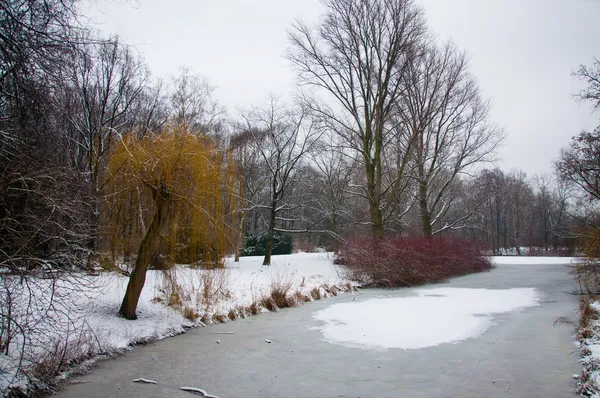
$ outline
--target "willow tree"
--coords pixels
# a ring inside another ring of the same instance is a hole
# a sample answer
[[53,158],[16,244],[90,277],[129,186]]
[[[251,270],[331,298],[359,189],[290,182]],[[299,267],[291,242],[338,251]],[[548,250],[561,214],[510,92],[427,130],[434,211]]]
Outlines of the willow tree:
[[113,152],[108,165],[108,178],[105,185],[107,203],[106,228],[113,252],[127,249],[119,242],[134,242],[138,252],[135,263],[119,313],[127,319],[135,319],[137,305],[145,280],[146,273],[151,257],[155,253],[168,254],[211,263],[220,258],[231,249],[231,229],[228,222],[228,215],[235,204],[232,188],[235,182],[233,163],[228,160],[226,154],[219,150],[211,140],[202,136],[190,133],[183,126],[169,126],[162,133],[141,138],[133,134],[124,137]]

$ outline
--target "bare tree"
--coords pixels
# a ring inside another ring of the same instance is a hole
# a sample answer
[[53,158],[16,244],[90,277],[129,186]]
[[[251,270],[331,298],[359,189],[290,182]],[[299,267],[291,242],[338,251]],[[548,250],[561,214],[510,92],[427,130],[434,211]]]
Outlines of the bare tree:
[[194,73],[189,67],[181,67],[178,76],[173,79],[173,86],[171,96],[170,96],[174,122],[186,126],[194,131],[200,132],[206,135],[219,134],[223,128],[223,123],[221,119],[225,114],[225,109],[221,106],[212,97],[215,87],[211,85],[205,77]]
[[[67,292],[80,288],[84,282],[73,271],[81,267],[88,252],[85,247],[88,235],[87,205],[89,201],[89,187],[84,177],[72,167],[69,156],[69,141],[58,93],[65,84],[63,72],[77,45],[74,34],[80,31],[77,21],[76,1],[62,0],[36,0],[4,1],[0,3],[0,272],[0,341],[4,362],[14,365],[14,371],[0,372],[0,385],[8,388],[2,393],[17,396],[36,395],[36,385],[48,392],[55,384],[54,377],[65,370],[68,362],[77,359],[69,354],[76,352],[80,359],[85,354],[72,344],[74,339],[68,332],[77,326],[81,336],[85,334],[84,326],[77,322]],[[60,335],[63,340],[48,345],[48,335]],[[95,352],[90,345],[88,353]]]
[[586,88],[576,95],[577,98],[583,101],[591,101],[595,109],[600,109],[600,60],[594,58],[594,63],[589,67],[582,64],[573,74],[573,75],[587,84]]
[[474,78],[469,74],[466,56],[458,52],[451,43],[440,49],[430,44],[414,62],[407,65],[407,72],[403,75],[405,94],[399,97],[397,109],[403,123],[398,126],[404,136],[404,145],[409,145],[410,166],[408,170],[417,185],[416,196],[420,213],[422,233],[426,238],[442,231],[461,227],[465,219],[472,214],[463,214],[456,219],[434,228],[447,213],[453,203],[452,184],[459,175],[469,172],[476,165],[493,160],[495,150],[503,137],[503,132],[489,121],[489,105],[481,99],[480,91]]
[[311,191],[315,198],[315,207],[312,211],[325,219],[326,223],[323,227],[335,240],[334,245],[337,249],[339,242],[353,221],[354,217],[351,213],[350,204],[352,197],[350,187],[354,166],[352,159],[339,150],[333,142],[335,138],[330,137],[321,141],[310,155],[310,165],[315,177],[309,182]]
[[149,73],[140,58],[136,56],[133,50],[121,42],[118,37],[107,40],[89,44],[87,50],[79,52],[80,56],[74,62],[71,76],[73,85],[76,89],[74,100],[80,108],[80,112],[74,112],[71,117],[71,123],[79,134],[76,140],[78,147],[76,163],[89,174],[93,190],[98,191],[99,172],[105,156],[113,141],[119,139],[114,135],[130,130],[132,118],[128,115],[142,95],[149,79]]
[[144,64],[131,48],[125,45],[117,37],[106,40],[97,40],[84,35],[85,45],[77,52],[70,69],[71,85],[65,95],[70,103],[67,118],[73,131],[73,141],[76,145],[73,156],[76,167],[88,176],[93,202],[90,209],[90,249],[95,250],[97,246],[97,230],[101,209],[99,200],[101,188],[101,174],[106,163],[106,156],[109,150],[119,139],[120,134],[134,129],[135,119],[132,114],[142,98],[148,84],[149,74]]
[[325,17],[317,27],[311,27],[297,20],[288,36],[292,45],[287,56],[297,69],[300,85],[314,88],[317,94],[324,94],[325,103],[320,103],[313,98],[307,98],[306,103],[322,123],[338,134],[347,149],[363,168],[365,184],[356,188],[368,203],[373,236],[378,238],[384,235],[385,213],[394,208],[398,185],[403,174],[401,167],[390,170],[385,167],[384,152],[395,131],[392,118],[394,106],[403,94],[403,75],[420,48],[425,29],[422,11],[410,0],[327,0]]
[[255,109],[243,115],[246,124],[246,128],[252,137],[255,150],[257,151],[264,165],[264,171],[269,179],[268,201],[264,204],[250,204],[254,207],[260,207],[268,210],[266,254],[263,263],[265,265],[270,265],[275,231],[279,230],[276,225],[285,220],[282,214],[296,208],[300,204],[289,204],[284,201],[291,187],[295,183],[301,159],[309,152],[321,134],[307,113],[306,109],[301,108],[285,109],[276,98],[271,98],[268,106],[263,109]]

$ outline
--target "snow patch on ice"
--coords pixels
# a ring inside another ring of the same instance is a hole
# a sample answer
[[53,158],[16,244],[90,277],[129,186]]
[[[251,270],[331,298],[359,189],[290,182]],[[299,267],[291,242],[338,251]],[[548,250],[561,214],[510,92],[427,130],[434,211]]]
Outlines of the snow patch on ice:
[[491,256],[490,258],[493,263],[497,265],[527,265],[542,264],[546,265],[563,264],[568,265],[575,261],[579,259],[578,257],[554,257],[532,256]]
[[417,296],[397,298],[379,298],[358,302],[335,304],[313,314],[316,320],[324,322],[319,328],[325,341],[346,346],[371,349],[386,349],[390,348],[417,349],[448,343],[458,342],[481,334],[493,324],[493,315],[510,312],[538,305],[540,297],[534,288],[523,288],[500,290],[451,288],[417,289]]

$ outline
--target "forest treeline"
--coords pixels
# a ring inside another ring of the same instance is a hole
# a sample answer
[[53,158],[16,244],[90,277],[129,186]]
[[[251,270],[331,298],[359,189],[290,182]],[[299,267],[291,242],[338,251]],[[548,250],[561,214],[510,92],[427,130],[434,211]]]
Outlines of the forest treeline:
[[[274,96],[234,115],[218,103],[211,81],[184,66],[169,80],[154,79],[139,53],[118,37],[105,37],[84,25],[76,0],[1,1],[0,116],[0,267],[13,272],[61,269],[90,269],[105,261],[135,259],[159,211],[160,196],[170,204],[148,249],[148,257],[165,254],[184,262],[213,258],[242,251],[247,237],[266,236],[267,247],[276,235],[291,234],[299,247],[323,246],[332,249],[349,237],[359,235],[378,237],[386,235],[459,236],[476,241],[495,253],[531,247],[541,251],[570,249],[587,216],[578,211],[586,201],[567,179],[550,175],[528,176],[521,170],[503,171],[493,166],[505,132],[489,118],[490,107],[469,67],[466,55],[450,42],[441,43],[428,32],[422,8],[411,0],[329,0],[319,24],[312,26],[299,21],[289,27],[288,60],[297,73],[299,93],[289,104]],[[188,189],[194,183],[211,191]],[[205,160],[189,163],[196,155]]]

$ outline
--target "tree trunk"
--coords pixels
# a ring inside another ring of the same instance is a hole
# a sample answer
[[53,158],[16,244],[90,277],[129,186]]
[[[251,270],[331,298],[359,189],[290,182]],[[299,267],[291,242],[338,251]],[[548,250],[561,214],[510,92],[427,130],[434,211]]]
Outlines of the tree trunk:
[[234,250],[234,262],[240,262],[240,250],[242,246],[245,247],[245,234],[244,227],[246,219],[246,211],[243,211],[240,217],[239,227],[236,236],[237,234],[236,244]]
[[136,310],[140,295],[144,285],[153,245],[159,235],[161,229],[168,217],[168,204],[169,194],[166,186],[162,185],[155,194],[155,201],[157,208],[152,222],[146,234],[142,240],[139,247],[138,254],[133,272],[131,274],[127,288],[119,313],[122,316],[127,319],[136,319]]
[[427,197],[427,187],[426,182],[420,180],[419,185],[419,206],[422,226],[422,230],[423,236],[427,239],[432,238],[433,233],[432,235],[431,215],[428,208]]
[[377,240],[383,238],[384,234],[384,229],[381,211],[378,204],[374,202],[370,202],[370,210],[371,220],[373,228],[373,238]]
[[263,265],[271,265],[271,255],[273,246],[274,234],[275,218],[276,214],[275,211],[276,207],[276,203],[273,203],[270,212],[270,216],[269,225],[266,244],[266,251],[263,263]]
[[367,177],[367,188],[370,218],[372,226],[373,236],[375,240],[381,239],[384,235],[384,230],[383,217],[381,212],[379,194],[380,179],[378,181],[376,172],[377,166],[377,158],[372,160],[367,157],[365,159],[365,169]]

